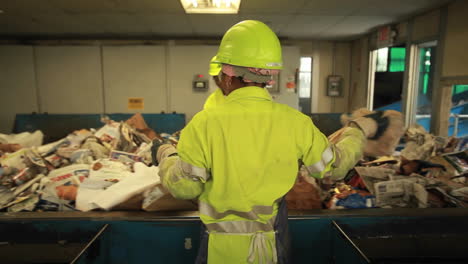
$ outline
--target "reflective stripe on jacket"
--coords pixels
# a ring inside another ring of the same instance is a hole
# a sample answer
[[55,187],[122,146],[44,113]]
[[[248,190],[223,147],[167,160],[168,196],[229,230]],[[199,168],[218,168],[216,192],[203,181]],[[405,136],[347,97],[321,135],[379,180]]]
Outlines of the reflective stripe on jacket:
[[245,263],[240,261],[258,263],[265,253],[271,255],[264,260],[275,261],[273,226],[278,207],[277,201],[291,189],[295,181],[298,169],[298,160],[302,160],[314,177],[322,177],[330,170],[335,159],[334,150],[326,138],[314,125],[309,117],[288,106],[273,102],[269,93],[265,89],[257,87],[244,87],[234,91],[225,98],[225,102],[214,107],[210,107],[198,113],[182,131],[178,147],[179,157],[170,157],[160,163],[160,173],[164,184],[175,197],[185,199],[199,198],[200,217],[210,233],[208,260],[212,263]]

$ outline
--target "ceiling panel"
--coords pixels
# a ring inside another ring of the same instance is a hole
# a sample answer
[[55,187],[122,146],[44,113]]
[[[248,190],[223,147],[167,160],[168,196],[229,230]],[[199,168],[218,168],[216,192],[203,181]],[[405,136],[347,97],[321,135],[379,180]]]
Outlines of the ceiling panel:
[[327,16],[348,15],[352,14],[362,7],[368,0],[351,0],[353,1],[345,0],[309,0],[305,6],[300,9],[299,13],[304,14],[322,16]]
[[281,34],[284,34],[291,37],[304,38],[315,38],[322,32],[332,27],[344,18],[343,16],[315,16],[297,15],[294,19]]
[[14,15],[10,13],[6,14],[0,15],[0,33],[9,34],[18,34],[33,33],[41,27],[35,19],[29,16],[18,15]]
[[57,12],[59,10],[52,4],[51,0],[43,0],[39,1],[31,0],[0,0],[0,10],[2,10],[6,13],[18,15],[19,14],[31,14],[29,15],[40,13],[46,13],[48,14]]
[[346,36],[360,34],[368,31],[373,28],[377,26],[386,24],[392,21],[395,17],[373,16],[349,16],[344,18],[338,23],[332,27],[326,30],[327,31],[320,32],[320,36],[341,35]]
[[186,14],[182,7],[180,0],[144,0],[119,0],[119,6],[125,6],[129,11],[133,12],[137,12],[157,14]]
[[138,18],[146,24],[154,35],[167,36],[177,36],[175,37],[191,35],[193,34],[192,26],[187,16],[185,15],[170,14],[162,15],[146,15],[139,15]]
[[238,15],[186,15],[179,0],[47,0],[0,0],[0,10],[5,10],[0,16],[0,35],[63,36],[89,36],[94,38],[100,36],[156,36],[154,35],[194,38],[204,36],[219,37],[233,24],[246,19],[255,19],[265,22],[281,37],[316,38],[324,37],[347,38],[351,35],[358,36],[379,25],[398,21],[404,17],[442,5],[454,0],[287,0],[243,0]]
[[[121,9],[117,6],[116,2],[109,0],[98,0],[100,1],[92,0],[65,1],[61,0],[49,0],[54,7],[63,11],[68,14],[79,14],[86,13],[84,14],[105,13],[120,13],[126,9]],[[36,2],[41,2],[40,0]]]
[[191,15],[187,15],[191,24],[193,27],[194,33],[198,36],[218,36],[223,35],[225,31],[233,25],[239,22],[239,15],[205,15],[193,14]]
[[244,14],[239,16],[239,21],[248,20],[258,20],[263,22],[269,26],[275,33],[279,34],[283,33],[282,32],[287,26],[294,17],[293,15],[279,15],[257,14]]
[[103,32],[111,34],[117,34],[121,32],[126,33],[142,35],[152,31],[148,24],[139,17],[133,14],[121,14],[96,14],[90,15],[86,14],[82,15],[76,15],[77,20],[80,21],[85,22],[97,28],[101,28]]
[[366,15],[375,16],[379,15],[386,16],[406,16],[413,13],[421,12],[430,8],[442,5],[453,0],[390,0],[392,1],[384,0],[367,0],[360,7],[356,12],[355,15]]
[[279,15],[294,14],[298,12],[309,0],[291,0],[287,1],[283,0],[259,0],[251,1],[241,0],[240,10],[239,14],[243,15],[250,14],[274,14]]

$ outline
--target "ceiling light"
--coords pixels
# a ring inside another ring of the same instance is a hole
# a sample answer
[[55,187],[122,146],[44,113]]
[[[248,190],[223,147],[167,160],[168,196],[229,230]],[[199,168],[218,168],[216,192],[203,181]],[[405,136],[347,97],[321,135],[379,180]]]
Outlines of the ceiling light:
[[186,13],[191,14],[237,14],[239,9],[240,3],[241,0],[180,0],[184,9]]
[[4,13],[4,11],[2,10],[0,10],[0,14]]

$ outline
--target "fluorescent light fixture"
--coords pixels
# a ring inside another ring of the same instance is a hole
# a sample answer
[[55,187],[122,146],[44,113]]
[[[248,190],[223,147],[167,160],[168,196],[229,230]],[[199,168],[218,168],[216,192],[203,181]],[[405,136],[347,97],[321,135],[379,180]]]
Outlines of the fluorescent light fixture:
[[191,14],[237,14],[239,9],[240,3],[241,0],[180,0],[184,9],[186,13]]

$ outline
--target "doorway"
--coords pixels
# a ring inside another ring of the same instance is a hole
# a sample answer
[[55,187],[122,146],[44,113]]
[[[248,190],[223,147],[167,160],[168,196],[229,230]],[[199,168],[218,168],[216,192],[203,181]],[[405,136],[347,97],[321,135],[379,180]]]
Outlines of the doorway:
[[298,86],[299,94],[299,108],[302,113],[309,114],[311,113],[311,89],[312,67],[312,57],[300,57],[300,66],[298,74],[299,82],[299,88]]
[[402,111],[402,95],[404,79],[406,52],[406,48],[404,44],[399,46],[382,48],[371,52],[370,61],[371,65],[370,70],[368,108],[372,110],[393,110]]

